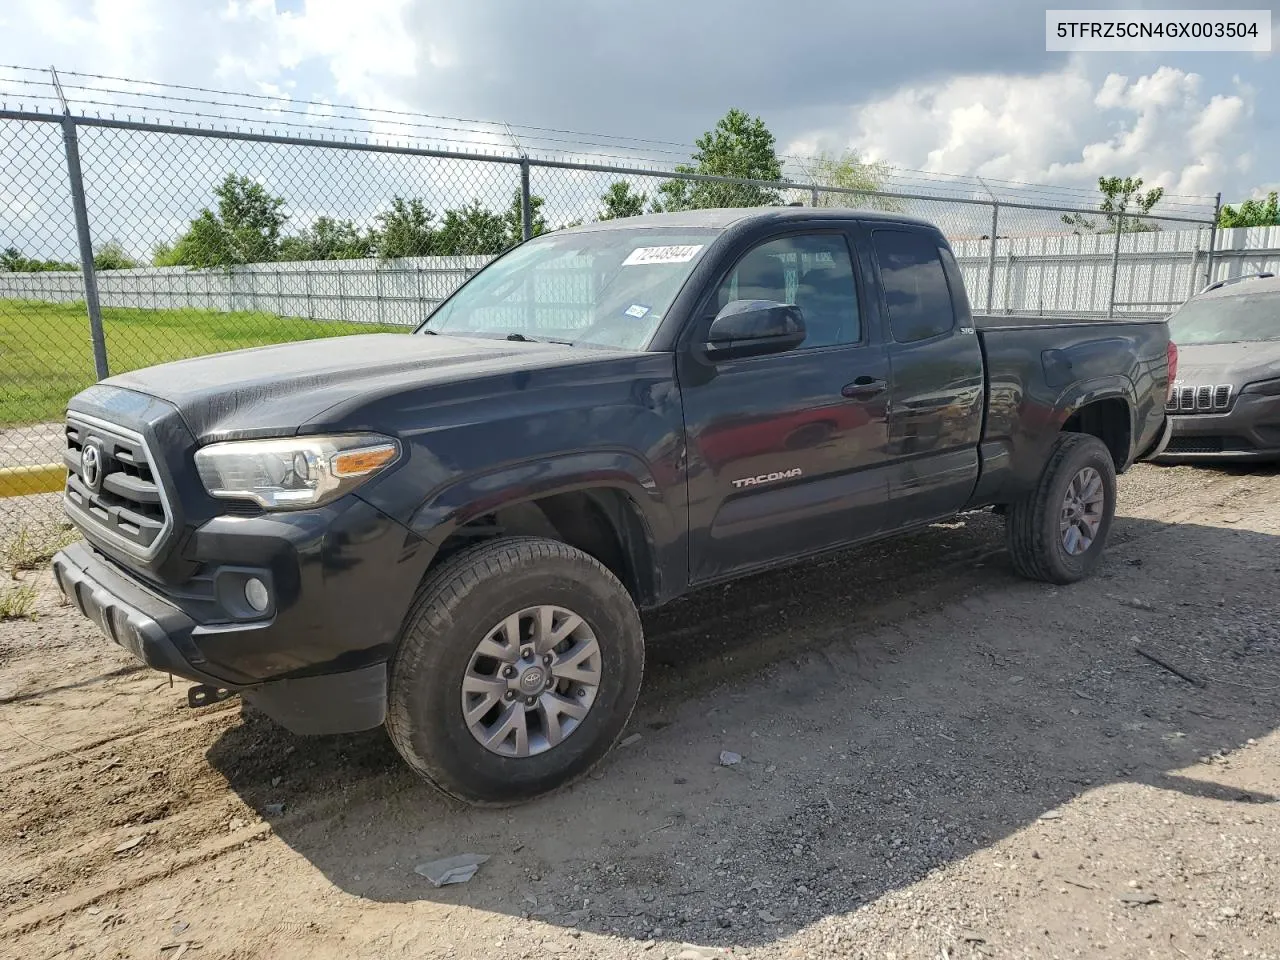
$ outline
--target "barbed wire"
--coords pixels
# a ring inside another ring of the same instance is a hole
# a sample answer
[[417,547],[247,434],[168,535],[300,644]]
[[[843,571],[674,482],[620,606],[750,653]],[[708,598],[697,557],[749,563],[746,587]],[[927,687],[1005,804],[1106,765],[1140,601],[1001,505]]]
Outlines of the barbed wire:
[[[160,122],[173,117],[176,125],[221,125],[224,131],[264,132],[274,127],[293,135],[363,137],[373,144],[426,144],[513,156],[521,150],[544,159],[614,160],[634,165],[652,165],[654,175],[672,171],[679,163],[688,163],[697,147],[677,141],[603,133],[591,133],[560,127],[493,121],[295,97],[285,94],[244,92],[78,71],[58,71],[64,95],[74,108],[132,117],[135,110]],[[864,160],[877,168],[878,187],[883,192],[936,193],[972,199],[986,199],[998,192],[997,200],[1094,209],[1100,201],[1096,188],[918,169]],[[16,85],[22,92],[8,95],[21,102],[61,103],[50,69],[0,63],[0,71],[13,71],[23,76],[0,76],[0,102],[6,102],[6,85]],[[1165,192],[1160,208],[1171,215],[1208,212],[1215,205],[1214,197]],[[781,154],[778,158],[791,173],[785,179],[812,183],[820,156]]]

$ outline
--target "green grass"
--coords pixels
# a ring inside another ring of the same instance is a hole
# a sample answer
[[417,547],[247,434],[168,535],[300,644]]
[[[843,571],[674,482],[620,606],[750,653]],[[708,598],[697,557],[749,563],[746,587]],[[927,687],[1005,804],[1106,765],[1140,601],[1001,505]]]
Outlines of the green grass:
[[[58,304],[13,299],[0,301],[0,428],[62,419],[67,398],[95,381],[87,315],[83,302]],[[343,335],[382,332],[408,332],[405,326],[363,324],[278,317],[274,314],[183,309],[160,310],[103,308],[103,321],[110,372],[115,374],[168,361],[272,343]]]
[[21,584],[13,586],[0,587],[0,621],[27,618],[34,619],[36,592],[34,585],[28,584]]
[[14,580],[18,580],[20,571],[30,571],[46,566],[57,551],[79,539],[79,533],[69,524],[64,522],[52,527],[23,525],[10,537],[0,545],[0,562]]

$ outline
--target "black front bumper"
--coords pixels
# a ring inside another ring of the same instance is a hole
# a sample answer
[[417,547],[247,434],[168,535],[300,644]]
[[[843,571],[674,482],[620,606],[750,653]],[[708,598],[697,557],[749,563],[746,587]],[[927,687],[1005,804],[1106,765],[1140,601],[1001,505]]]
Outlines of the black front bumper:
[[1228,412],[1171,415],[1172,433],[1168,444],[1156,460],[1173,463],[1280,460],[1280,397],[1246,392],[1239,393]]
[[75,543],[56,554],[51,565],[62,593],[111,640],[152,668],[193,681],[240,693],[245,699],[294,733],[315,734],[351,732],[378,727],[385,718],[387,671],[385,661],[331,673],[257,681],[209,660],[201,650],[200,639],[215,633],[220,642],[232,641],[252,645],[260,634],[264,640],[275,624],[272,620],[201,626],[172,601],[153,591],[84,544]]

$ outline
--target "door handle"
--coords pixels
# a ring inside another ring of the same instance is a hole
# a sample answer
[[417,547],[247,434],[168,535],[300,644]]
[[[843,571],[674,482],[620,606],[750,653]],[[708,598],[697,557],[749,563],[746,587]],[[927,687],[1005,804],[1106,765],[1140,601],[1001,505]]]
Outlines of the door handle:
[[887,384],[886,380],[864,375],[845,385],[841,391],[843,398],[861,400],[873,398],[886,390]]

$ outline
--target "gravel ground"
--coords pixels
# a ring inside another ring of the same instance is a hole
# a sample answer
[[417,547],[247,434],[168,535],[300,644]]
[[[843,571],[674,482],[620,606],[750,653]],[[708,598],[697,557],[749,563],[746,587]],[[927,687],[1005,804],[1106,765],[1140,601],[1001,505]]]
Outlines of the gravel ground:
[[25,466],[59,462],[65,444],[64,425],[59,422],[16,427],[0,428],[0,467]]
[[[0,623],[0,954],[19,957],[412,957],[787,958],[1162,957],[1280,957],[1280,590],[1280,479],[1274,471],[1138,467],[1122,480],[1121,510],[1105,566],[1093,580],[1063,589],[1016,580],[1002,552],[1000,521],[978,513],[887,543],[697,594],[645,618],[651,645],[647,685],[630,732],[640,735],[574,788],[517,809],[476,811],[448,803],[407,774],[380,731],[349,737],[299,739],[231,703],[193,712],[164,678],[137,668],[45,592],[38,621]],[[465,851],[491,856],[469,883],[436,890],[413,866]]]

